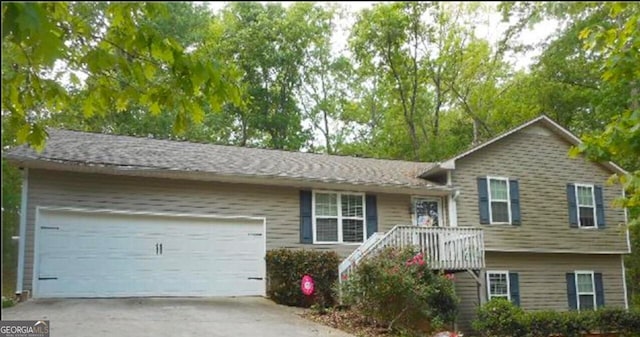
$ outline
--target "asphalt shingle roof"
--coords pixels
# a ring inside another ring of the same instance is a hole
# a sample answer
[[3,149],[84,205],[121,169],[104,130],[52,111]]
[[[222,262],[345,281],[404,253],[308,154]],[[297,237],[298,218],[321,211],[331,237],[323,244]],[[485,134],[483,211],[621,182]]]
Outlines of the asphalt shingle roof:
[[434,186],[434,183],[417,177],[435,164],[429,163],[365,158],[229,146],[113,135],[54,129],[48,129],[49,137],[44,151],[39,153],[25,145],[13,149],[6,155],[8,159],[21,162],[38,161],[51,162],[81,166],[97,166],[135,170],[168,170],[182,172],[199,172],[235,176],[277,177],[312,181],[364,185],[408,187],[421,187]]

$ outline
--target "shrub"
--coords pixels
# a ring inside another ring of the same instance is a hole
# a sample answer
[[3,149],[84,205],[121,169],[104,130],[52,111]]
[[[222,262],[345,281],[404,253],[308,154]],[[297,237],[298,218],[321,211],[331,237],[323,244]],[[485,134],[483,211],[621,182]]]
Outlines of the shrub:
[[3,296],[1,298],[2,303],[1,307],[4,308],[6,308],[11,307],[15,305],[15,303],[14,299]]
[[[338,255],[334,252],[326,251],[277,249],[268,251],[266,257],[267,274],[268,280],[267,295],[277,303],[293,306],[306,307],[313,305],[323,307],[332,306],[335,302],[333,292],[333,285],[338,279],[338,266],[340,262]],[[306,273],[313,278],[315,286],[314,294],[306,297],[301,290],[301,279]]]
[[597,311],[595,318],[595,327],[602,332],[616,332],[620,333],[624,336],[636,336],[640,337],[640,311],[636,310],[627,311],[622,309],[612,309],[607,308]]
[[516,337],[525,336],[526,330],[524,312],[518,307],[511,303],[508,299],[500,298],[494,298],[478,309],[477,318],[472,324],[473,329],[484,337]]
[[459,301],[456,295],[453,282],[442,274],[429,269],[421,254],[416,254],[413,249],[400,250],[396,248],[387,248],[378,255],[360,263],[349,279],[344,281],[342,287],[343,302],[350,305],[368,319],[396,330],[408,333],[415,331],[432,331],[453,322],[457,314],[457,306]]
[[595,311],[574,311],[564,312],[550,311],[524,312],[519,308],[504,299],[495,299],[479,308],[477,318],[473,323],[473,328],[484,337],[500,336],[509,337],[507,336],[545,337],[559,335],[566,337],[577,337],[591,333],[617,333],[624,337],[640,337],[640,311],[628,311],[621,309],[602,309]]
[[588,310],[586,311],[581,311],[557,312],[558,316],[562,318],[562,328],[559,332],[566,337],[580,337],[583,333],[588,333],[594,330],[595,326],[595,311]]
[[563,317],[560,316],[558,312],[552,311],[536,311],[523,315],[522,320],[524,326],[528,326],[529,335],[538,337],[543,336],[557,335],[564,330],[564,322]]

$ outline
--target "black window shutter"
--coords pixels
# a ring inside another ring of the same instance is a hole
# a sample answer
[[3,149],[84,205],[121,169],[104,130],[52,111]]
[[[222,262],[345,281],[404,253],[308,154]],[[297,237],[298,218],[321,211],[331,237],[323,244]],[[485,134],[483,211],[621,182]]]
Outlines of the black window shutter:
[[366,218],[367,234],[367,238],[371,236],[373,233],[378,231],[377,207],[377,199],[375,195],[366,195]]
[[575,274],[573,273],[566,273],[567,293],[569,308],[572,310],[577,310],[577,294],[575,280]]
[[509,183],[510,191],[511,207],[512,225],[520,225],[521,223],[520,205],[519,196],[519,184],[517,180],[510,180]]
[[520,300],[519,281],[519,277],[518,273],[509,273],[509,279],[510,295],[512,303],[517,306],[520,306]]
[[479,207],[480,220],[480,224],[490,224],[489,213],[489,203],[487,182],[487,178],[479,177],[477,180],[478,193]]
[[313,243],[312,222],[312,191],[300,191],[300,242],[306,244]]
[[604,292],[603,281],[603,277],[602,273],[594,273],[595,290],[596,296],[596,300],[597,308],[601,308],[604,307],[605,303]]
[[574,228],[578,228],[577,206],[576,199],[576,192],[574,184],[567,184],[566,190],[568,203],[569,221],[570,227]]
[[601,186],[594,186],[594,191],[596,210],[597,224],[598,228],[605,228],[605,219],[604,208],[603,195],[603,191]]

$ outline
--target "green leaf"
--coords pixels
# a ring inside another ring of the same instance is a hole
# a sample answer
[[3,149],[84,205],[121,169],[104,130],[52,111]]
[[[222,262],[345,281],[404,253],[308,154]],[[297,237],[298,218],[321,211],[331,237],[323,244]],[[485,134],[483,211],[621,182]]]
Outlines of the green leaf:
[[28,124],[23,124],[18,130],[16,134],[17,141],[20,145],[20,143],[25,143],[27,140],[31,131],[31,126]]
[[95,102],[93,96],[88,96],[84,101],[82,107],[83,105],[83,113],[85,117],[89,117],[93,116],[96,110],[95,107]]
[[71,72],[69,75],[69,79],[71,83],[77,86],[81,84],[81,82],[77,75],[75,73]]
[[29,144],[35,148],[37,152],[42,152],[45,147],[47,135],[46,130],[39,124],[34,124],[32,128],[32,132],[29,134],[28,138]]
[[185,115],[185,111],[184,110],[180,110],[176,115],[176,116],[173,127],[173,131],[178,134],[182,133],[186,130],[187,126],[187,119]]
[[116,103],[116,110],[120,112],[127,110],[128,105],[129,103],[129,99],[125,96],[121,96],[117,98]]
[[581,30],[578,36],[578,37],[580,40],[584,40],[584,39],[588,38],[591,33],[592,32],[590,28],[586,28],[582,30]]
[[160,114],[161,110],[161,109],[157,102],[154,101],[150,106],[149,109],[152,114],[152,115],[156,115]]
[[192,107],[191,112],[193,120],[196,123],[200,123],[203,121],[205,113],[204,112],[200,105],[196,104],[192,104],[191,107]]
[[156,67],[152,64],[148,62],[144,65],[144,74],[147,80],[152,80],[156,72]]

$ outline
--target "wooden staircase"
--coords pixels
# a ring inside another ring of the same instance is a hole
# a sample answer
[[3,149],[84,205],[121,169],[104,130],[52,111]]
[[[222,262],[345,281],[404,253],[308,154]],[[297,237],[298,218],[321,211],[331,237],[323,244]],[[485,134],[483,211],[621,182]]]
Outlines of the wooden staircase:
[[351,253],[339,266],[339,280],[341,281],[349,276],[355,269],[358,263],[364,259],[374,256],[385,248],[390,247],[403,248],[413,246],[424,255],[425,263],[431,268],[436,270],[457,271],[468,271],[484,269],[485,265],[483,232],[481,228],[465,227],[422,227],[403,225],[396,225],[387,233],[379,232],[373,233],[366,241]]

